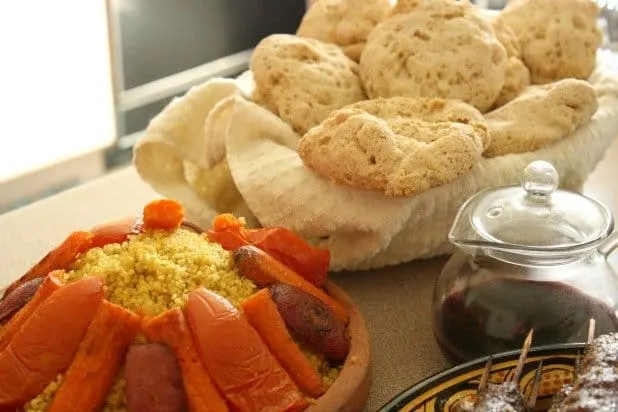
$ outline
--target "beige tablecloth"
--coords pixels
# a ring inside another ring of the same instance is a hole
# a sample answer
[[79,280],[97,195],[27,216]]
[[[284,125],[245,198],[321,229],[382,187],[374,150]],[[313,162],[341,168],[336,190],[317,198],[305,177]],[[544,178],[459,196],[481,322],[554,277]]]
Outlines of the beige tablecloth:
[[[450,366],[437,347],[431,329],[431,300],[434,283],[445,260],[433,259],[370,272],[344,273],[333,275],[333,279],[345,289],[360,307],[369,326],[372,342],[373,366],[373,383],[367,410],[374,411],[398,393],[418,381]],[[88,228],[105,221],[130,214],[139,214],[143,205],[148,201],[159,196],[142,183],[132,168],[119,172],[51,198],[0,216],[0,287],[22,274],[34,263],[71,231],[80,228]],[[618,142],[615,143],[585,185],[585,193],[608,205],[614,212],[618,212]],[[611,259],[613,265],[618,268],[618,253]]]

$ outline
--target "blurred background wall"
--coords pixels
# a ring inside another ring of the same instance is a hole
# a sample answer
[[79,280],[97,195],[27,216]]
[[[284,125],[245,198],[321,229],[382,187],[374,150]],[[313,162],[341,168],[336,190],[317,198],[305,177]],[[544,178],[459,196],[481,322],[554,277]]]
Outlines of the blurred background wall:
[[[0,150],[0,213],[67,189],[130,164],[133,145],[149,122],[171,99],[184,93],[192,86],[215,76],[234,76],[245,70],[252,50],[261,38],[273,33],[294,33],[310,0],[55,0],[51,2],[36,1],[37,13],[32,13],[33,1],[3,2],[0,18],[0,46],[3,51],[3,63],[0,67],[0,88],[4,93],[5,108],[2,112],[2,146]],[[605,32],[605,47],[618,50],[618,0],[597,0],[603,11],[599,22]],[[479,6],[495,9],[504,8],[505,0],[476,0]]]

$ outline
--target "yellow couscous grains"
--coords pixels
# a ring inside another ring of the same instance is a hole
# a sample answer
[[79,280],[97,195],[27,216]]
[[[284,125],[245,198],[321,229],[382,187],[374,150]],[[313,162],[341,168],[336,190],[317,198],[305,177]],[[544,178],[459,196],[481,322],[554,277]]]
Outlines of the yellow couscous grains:
[[107,299],[139,314],[158,315],[171,308],[183,305],[189,293],[199,287],[203,286],[224,297],[236,306],[256,291],[257,287],[252,281],[237,274],[231,254],[216,243],[212,243],[189,230],[180,229],[173,232],[161,231],[153,231],[133,236],[122,244],[110,244],[100,248],[93,248],[78,258],[71,268],[64,275],[63,280],[70,282],[86,276],[99,277],[104,282]]
[[[205,287],[229,300],[234,306],[239,307],[241,302],[257,291],[257,286],[250,280],[240,276],[237,272],[230,252],[189,230],[180,229],[173,232],[163,231],[152,231],[132,236],[121,244],[111,244],[91,249],[79,257],[63,276],[62,281],[71,282],[86,277],[100,278],[104,285],[106,299],[141,315],[156,316],[172,308],[184,305],[189,293],[200,287]],[[331,366],[322,353],[297,341],[300,348],[316,371],[321,375],[326,387],[330,387],[339,374],[341,368]],[[121,367],[106,398],[102,412],[127,412],[125,389],[124,367]],[[24,412],[45,412],[63,381],[60,374],[41,394],[24,405]],[[147,342],[144,336],[137,335],[134,344],[143,344]]]
[[102,408],[102,412],[127,412],[127,406],[126,402],[125,393],[126,380],[124,374],[124,365],[118,372],[115,377],[111,388],[106,398],[104,407]]
[[339,374],[341,367],[332,367],[323,354],[308,346],[296,339],[294,339],[300,350],[305,355],[309,362],[322,378],[323,381],[327,389],[331,386]]
[[56,379],[49,383],[42,393],[35,398],[26,403],[23,408],[24,412],[44,412],[48,407],[53,399],[54,396],[60,387],[62,380],[62,375],[58,375]]

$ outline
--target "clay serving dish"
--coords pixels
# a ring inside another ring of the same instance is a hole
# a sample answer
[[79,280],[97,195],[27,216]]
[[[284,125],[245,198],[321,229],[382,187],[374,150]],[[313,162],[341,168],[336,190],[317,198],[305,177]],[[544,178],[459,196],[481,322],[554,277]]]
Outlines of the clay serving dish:
[[[365,322],[359,310],[346,293],[332,282],[327,280],[324,284],[323,289],[330,296],[347,307],[349,318],[347,327],[350,340],[349,351],[337,378],[323,395],[312,401],[307,410],[314,412],[322,411],[327,412],[341,411],[346,412],[354,412],[363,410],[368,397],[370,385],[370,341]],[[54,258],[54,251],[49,254],[26,275],[32,277],[22,277],[21,283],[28,279],[39,279],[52,269],[59,269],[55,267],[48,267],[45,262]],[[0,319],[2,315],[2,308],[14,297],[11,293],[16,289],[13,283],[6,294],[0,289]],[[182,225],[185,229],[191,229],[197,232],[203,232],[200,228],[185,221]],[[0,338],[2,334],[3,322],[6,323],[13,315],[8,318],[4,317],[4,321],[0,322]],[[35,277],[31,274],[37,270],[41,273]],[[38,285],[37,283],[30,295],[34,294]]]
[[349,320],[348,329],[351,339],[350,350],[338,377],[325,394],[318,399],[317,403],[307,410],[313,412],[332,412],[336,411],[347,412],[353,412],[362,411],[368,398],[371,381],[370,368],[370,340],[364,319],[360,311],[344,291],[329,280],[325,286],[327,293],[347,306],[349,311]]

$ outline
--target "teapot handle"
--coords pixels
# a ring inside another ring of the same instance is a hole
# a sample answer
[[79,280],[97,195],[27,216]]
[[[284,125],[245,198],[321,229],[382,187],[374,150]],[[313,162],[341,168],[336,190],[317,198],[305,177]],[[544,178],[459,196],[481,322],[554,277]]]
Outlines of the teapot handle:
[[611,254],[618,246],[618,231],[616,231],[603,241],[597,249],[602,255],[607,256]]

